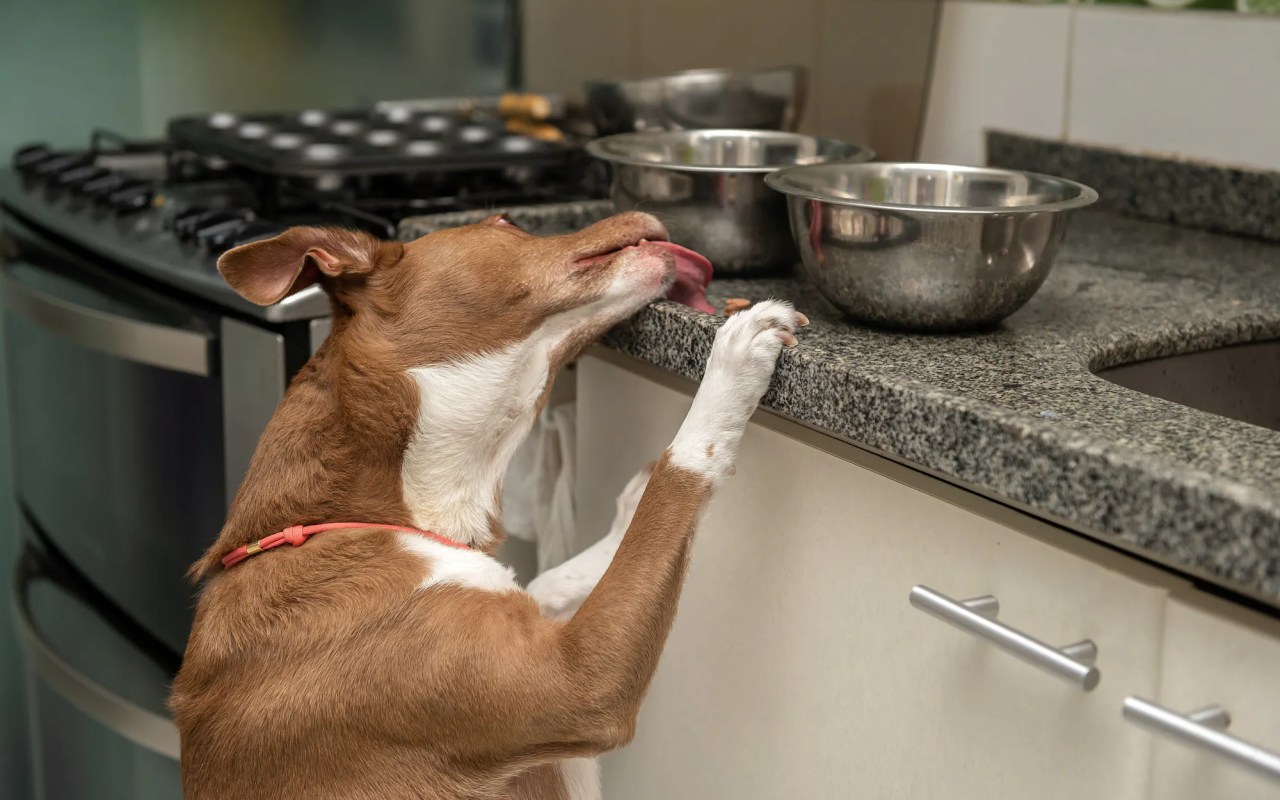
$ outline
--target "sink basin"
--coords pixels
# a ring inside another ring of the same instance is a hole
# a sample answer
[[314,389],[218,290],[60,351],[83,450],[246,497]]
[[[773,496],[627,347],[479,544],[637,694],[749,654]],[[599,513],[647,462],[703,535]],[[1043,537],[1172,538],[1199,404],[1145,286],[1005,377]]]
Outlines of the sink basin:
[[1238,345],[1121,365],[1097,371],[1098,376],[1118,385],[1213,414],[1280,431],[1280,340]]

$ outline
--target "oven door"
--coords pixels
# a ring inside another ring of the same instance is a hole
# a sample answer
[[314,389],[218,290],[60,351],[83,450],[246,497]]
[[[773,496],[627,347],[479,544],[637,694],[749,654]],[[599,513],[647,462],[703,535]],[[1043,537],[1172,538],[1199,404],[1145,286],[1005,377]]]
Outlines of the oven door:
[[13,621],[24,656],[28,682],[28,707],[35,795],[38,800],[180,800],[179,737],[166,708],[168,688],[177,667],[176,656],[158,651],[148,635],[138,635],[134,624],[102,604],[96,593],[58,558],[28,538],[11,582]]
[[185,571],[218,534],[225,512],[222,390],[217,368],[218,318],[124,279],[9,217],[4,219],[11,252],[2,269],[16,492],[20,504],[41,534],[108,598],[178,653],[183,651],[193,609],[193,589],[184,578]]

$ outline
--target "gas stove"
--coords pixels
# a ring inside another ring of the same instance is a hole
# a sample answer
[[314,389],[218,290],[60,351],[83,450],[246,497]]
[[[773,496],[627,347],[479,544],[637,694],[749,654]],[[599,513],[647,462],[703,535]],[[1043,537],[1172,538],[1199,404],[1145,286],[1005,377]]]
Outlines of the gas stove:
[[328,303],[318,286],[304,290],[269,308],[254,307],[230,290],[215,269],[216,256],[234,246],[277,234],[293,224],[326,224],[360,228],[385,238],[395,238],[400,219],[430,213],[581,200],[602,196],[601,182],[593,179],[577,142],[544,123],[531,135],[510,132],[501,118],[472,112],[424,111],[407,104],[360,111],[313,111],[245,116],[219,114],[173,120],[166,140],[139,142],[97,130],[85,149],[57,150],[38,144],[14,153],[11,171],[0,173],[0,204],[13,216],[151,280],[241,314],[277,323],[327,316]]
[[[84,627],[103,628],[163,674],[171,672],[185,644],[194,602],[184,572],[216,536],[262,432],[291,380],[328,336],[330,304],[319,287],[311,286],[266,309],[236,296],[216,271],[216,258],[228,248],[273,235],[294,224],[325,224],[361,228],[383,238],[414,237],[408,217],[590,199],[604,194],[573,136],[553,129],[544,117],[516,130],[492,108],[410,103],[364,110],[192,117],[173,121],[163,141],[134,141],[100,131],[82,149],[22,148],[0,175],[0,267],[15,477],[25,560],[36,565],[15,589],[33,609],[53,581],[82,613]],[[144,739],[165,754],[177,744]],[[158,695],[153,714],[164,714],[162,678]]]

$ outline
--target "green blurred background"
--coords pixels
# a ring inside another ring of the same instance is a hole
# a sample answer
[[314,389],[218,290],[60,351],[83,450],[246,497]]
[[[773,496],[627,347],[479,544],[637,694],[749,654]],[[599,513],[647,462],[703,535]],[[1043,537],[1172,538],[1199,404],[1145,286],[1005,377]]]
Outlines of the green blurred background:
[[[504,88],[511,78],[511,4],[506,0],[155,0],[0,0],[0,159],[24,143],[42,140],[61,147],[86,146],[91,129],[99,126],[133,136],[160,136],[167,119],[178,114],[224,109],[244,111],[362,104],[380,99],[489,92]],[[0,799],[29,797],[28,748],[23,692],[25,680],[11,625],[8,587],[16,541],[10,483],[11,468],[7,424],[0,424],[0,618]],[[0,420],[7,419],[7,392],[0,392]]]

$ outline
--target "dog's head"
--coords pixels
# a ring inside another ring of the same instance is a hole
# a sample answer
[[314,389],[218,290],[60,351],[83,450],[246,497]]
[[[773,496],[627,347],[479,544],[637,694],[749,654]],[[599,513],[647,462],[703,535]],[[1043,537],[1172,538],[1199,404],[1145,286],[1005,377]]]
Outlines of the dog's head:
[[666,296],[708,311],[702,292],[710,278],[710,265],[702,257],[668,241],[664,226],[649,214],[627,213],[611,217],[573,234],[542,237],[525,232],[504,215],[495,215],[477,224],[439,231],[407,243],[383,241],[363,232],[323,227],[293,227],[276,237],[232,248],[217,261],[220,272],[235,290],[254,303],[268,306],[318,281],[331,294],[339,316],[348,315],[387,344],[392,360],[406,367],[457,359],[529,338],[537,330],[553,326],[564,341],[556,360],[561,362],[611,326],[651,301]]

